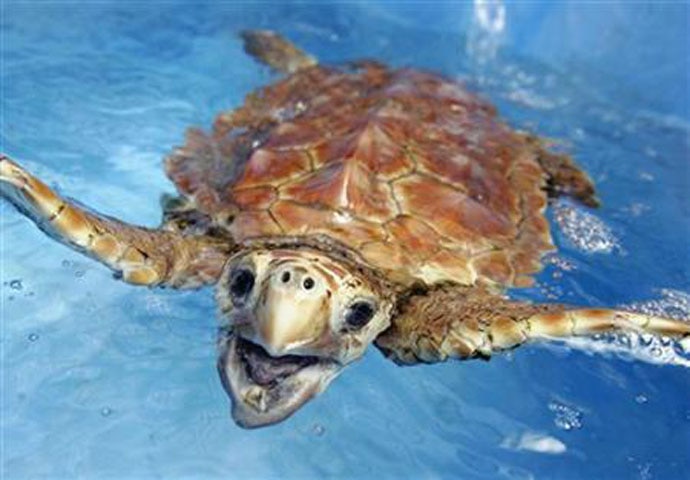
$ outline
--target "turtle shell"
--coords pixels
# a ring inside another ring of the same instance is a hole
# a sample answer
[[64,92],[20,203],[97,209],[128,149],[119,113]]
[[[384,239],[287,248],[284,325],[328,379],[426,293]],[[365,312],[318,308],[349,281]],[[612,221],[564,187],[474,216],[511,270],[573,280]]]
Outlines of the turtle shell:
[[537,149],[525,136],[511,129],[497,117],[495,109],[454,81],[429,73],[408,69],[391,69],[373,62],[362,62],[341,67],[310,66],[248,96],[242,107],[218,117],[210,134],[197,130],[189,131],[186,143],[165,161],[168,175],[199,212],[211,219],[212,226],[227,229],[237,241],[264,237],[326,235],[357,251],[367,263],[399,282],[410,283],[420,280],[429,284],[448,280],[468,285],[481,281],[507,286],[529,285],[531,275],[540,269],[540,256],[553,245],[543,212],[546,205],[545,175],[537,160]]

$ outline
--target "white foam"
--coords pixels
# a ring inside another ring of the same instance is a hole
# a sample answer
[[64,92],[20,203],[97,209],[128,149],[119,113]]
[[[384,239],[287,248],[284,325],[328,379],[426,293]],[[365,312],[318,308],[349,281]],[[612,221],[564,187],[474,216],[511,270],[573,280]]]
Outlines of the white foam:
[[612,231],[603,221],[593,214],[563,202],[558,202],[554,208],[554,217],[562,232],[571,244],[580,250],[589,253],[603,253],[607,254],[616,251],[621,251],[621,246],[619,241]]
[[533,432],[525,432],[518,437],[512,436],[507,437],[501,442],[501,447],[512,450],[519,451],[527,451],[553,455],[559,455],[567,452],[567,447],[565,443],[554,437]]

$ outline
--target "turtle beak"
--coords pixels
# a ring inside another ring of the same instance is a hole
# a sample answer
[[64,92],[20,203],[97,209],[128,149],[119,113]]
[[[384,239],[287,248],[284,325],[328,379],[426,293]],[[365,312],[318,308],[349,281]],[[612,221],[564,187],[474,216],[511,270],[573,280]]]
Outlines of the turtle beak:
[[238,425],[244,428],[256,428],[280,422],[291,415],[312,398],[321,393],[340,372],[343,366],[337,362],[316,357],[291,355],[279,357],[273,357],[260,346],[233,333],[225,331],[220,336],[220,351],[217,365],[221,381],[232,402],[232,417]]
[[256,323],[252,340],[264,347],[269,354],[276,357],[292,354],[313,354],[320,344],[325,344],[328,340],[328,321],[330,317],[330,306],[326,295],[305,295],[301,285],[305,276],[293,271],[289,280],[267,281],[262,287],[254,313]]

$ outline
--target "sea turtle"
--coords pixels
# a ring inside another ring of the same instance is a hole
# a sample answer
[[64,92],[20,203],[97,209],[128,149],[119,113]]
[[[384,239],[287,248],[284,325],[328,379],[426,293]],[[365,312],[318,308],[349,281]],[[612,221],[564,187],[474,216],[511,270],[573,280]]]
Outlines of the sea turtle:
[[490,104],[456,82],[436,74],[412,69],[394,69],[370,60],[325,67],[274,32],[254,31],[242,33],[247,52],[286,76],[248,96],[243,106],[218,116],[210,134],[191,129],[184,144],[165,159],[165,170],[181,195],[165,202],[163,224],[157,229],[138,227],[91,212],[61,197],[6,156],[0,157],[2,194],[50,236],[108,265],[125,281],[140,285],[190,289],[217,283],[217,300],[222,318],[219,336],[218,372],[232,402],[232,417],[244,428],[280,422],[321,391],[372,343],[397,364],[433,363],[450,359],[489,358],[494,352],[510,349],[531,340],[586,335],[611,331],[647,332],[685,342],[690,341],[690,323],[623,311],[571,308],[557,304],[535,305],[508,299],[505,289],[530,285],[544,253],[554,248],[544,213],[549,198],[566,194],[592,207],[598,204],[591,181],[567,155],[550,152],[543,139],[507,127]]

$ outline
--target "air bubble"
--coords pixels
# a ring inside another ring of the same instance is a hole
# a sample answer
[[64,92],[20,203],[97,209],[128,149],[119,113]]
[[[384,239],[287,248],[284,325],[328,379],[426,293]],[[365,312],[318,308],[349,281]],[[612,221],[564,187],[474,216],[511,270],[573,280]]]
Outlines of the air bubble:
[[564,292],[562,288],[556,285],[549,284],[537,283],[536,287],[537,286],[544,297],[550,300],[556,301],[564,295]]
[[638,471],[640,480],[650,480],[653,478],[652,469],[652,464],[650,463],[645,463],[637,466]]
[[312,428],[312,433],[317,436],[323,436],[325,432],[325,428],[323,425],[316,423]]
[[547,255],[544,260],[544,262],[552,265],[560,270],[567,272],[575,271],[577,268],[575,264],[570,260],[553,253]]
[[627,206],[621,209],[624,212],[634,217],[638,217],[642,215],[651,210],[650,206],[643,203],[638,202],[634,202]]
[[30,342],[34,342],[38,340],[39,339],[39,335],[35,333],[30,333],[27,338]]
[[658,151],[657,151],[653,148],[648,146],[644,148],[644,154],[649,157],[652,158],[657,158],[659,155]]
[[554,424],[560,429],[567,431],[576,430],[581,428],[583,415],[581,411],[574,407],[555,401],[551,401],[548,406],[549,410],[555,413]]
[[610,253],[621,250],[620,243],[611,230],[602,220],[591,214],[564,203],[560,203],[555,206],[554,212],[555,214],[555,219],[563,233],[575,247],[585,252],[592,253]]
[[100,412],[103,417],[107,417],[111,415],[113,413],[112,409],[108,407],[103,407]]
[[690,367],[690,345],[686,346],[667,338],[649,335],[642,335],[629,332],[625,334],[615,333],[600,334],[589,337],[574,337],[564,340],[567,344],[575,348],[594,353],[611,353],[620,355],[624,358],[633,358],[656,364],[669,364]]
[[620,347],[626,350],[633,349],[633,341],[632,334],[628,335],[629,334],[612,334],[612,341],[615,345]]
[[662,298],[643,302],[632,303],[628,308],[633,311],[646,314],[667,317],[682,320],[687,319],[690,315],[690,294],[682,291],[667,289],[659,289]]
[[169,315],[171,312],[170,306],[168,304],[163,298],[158,296],[154,294],[152,294],[145,297],[145,301],[146,309],[150,314],[160,316]]
[[635,402],[639,404],[644,404],[648,402],[648,399],[644,394],[640,394],[635,397]]
[[9,287],[14,290],[22,290],[23,286],[22,281],[19,279],[14,279],[9,282]]

